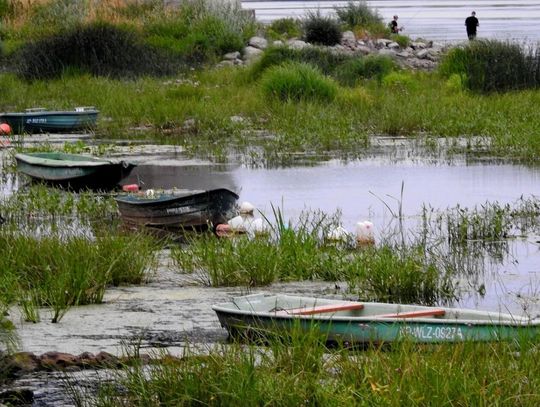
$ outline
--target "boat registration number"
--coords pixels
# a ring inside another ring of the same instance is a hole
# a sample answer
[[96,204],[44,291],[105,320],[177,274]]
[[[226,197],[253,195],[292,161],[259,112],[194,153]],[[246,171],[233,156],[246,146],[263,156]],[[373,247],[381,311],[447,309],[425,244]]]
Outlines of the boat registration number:
[[443,327],[421,326],[406,326],[400,328],[399,332],[400,336],[409,336],[414,338],[423,339],[445,340],[449,340],[464,339],[464,336],[461,327]]
[[186,213],[191,211],[193,210],[189,207],[178,207],[176,208],[169,208],[166,210],[167,214],[181,214]]
[[27,124],[36,124],[47,123],[47,118],[28,118],[26,121]]

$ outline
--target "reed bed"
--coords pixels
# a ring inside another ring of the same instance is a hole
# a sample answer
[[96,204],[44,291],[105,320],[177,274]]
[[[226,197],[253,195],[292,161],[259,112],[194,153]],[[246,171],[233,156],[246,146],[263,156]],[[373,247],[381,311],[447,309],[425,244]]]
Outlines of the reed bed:
[[264,405],[282,406],[301,405],[347,406],[466,405],[536,406],[540,401],[539,383],[540,371],[535,359],[538,349],[535,341],[521,341],[517,343],[461,343],[453,345],[417,345],[404,341],[388,346],[371,346],[362,352],[338,347],[329,350],[324,344],[324,339],[312,333],[291,334],[287,341],[277,337],[270,338],[265,348],[235,343],[211,348],[202,354],[189,346],[180,359],[163,355],[161,360],[150,366],[137,365],[127,366],[110,382],[101,384],[99,395],[93,400],[85,396],[89,406],[111,406],[115,405],[138,406],[237,405],[241,406]]

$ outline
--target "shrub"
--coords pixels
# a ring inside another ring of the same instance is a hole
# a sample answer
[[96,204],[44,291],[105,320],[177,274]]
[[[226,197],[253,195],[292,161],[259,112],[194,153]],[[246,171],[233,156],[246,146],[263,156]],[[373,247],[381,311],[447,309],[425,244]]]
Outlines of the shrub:
[[174,72],[174,63],[149,45],[144,45],[135,33],[103,23],[95,23],[87,26],[80,26],[65,32],[26,44],[16,53],[15,64],[18,75],[24,79],[31,80],[59,77],[65,70],[71,70],[90,73],[97,76],[130,77],[147,74],[168,74]]
[[287,61],[304,62],[317,67],[323,74],[330,75],[334,71],[336,67],[354,57],[342,54],[338,54],[324,48],[314,47],[307,47],[300,49],[294,49],[287,47],[271,47],[266,50],[262,56],[252,67],[250,71],[250,76],[254,79],[258,78],[264,71],[273,66],[280,65]]
[[341,40],[342,36],[341,30],[338,21],[330,17],[321,16],[320,12],[315,12],[317,13],[309,12],[303,23],[304,35],[306,41],[310,43],[322,45],[331,46],[338,44]]
[[294,100],[292,101],[307,100],[330,101],[335,98],[337,91],[337,86],[332,80],[326,77],[316,68],[308,64],[302,63],[290,62],[283,65],[274,67],[267,71],[261,80],[261,84],[263,91],[268,98],[276,98],[283,101]]
[[341,8],[335,7],[336,13],[339,19],[347,28],[352,29],[359,27],[366,27],[379,24],[384,26],[383,20],[376,10],[370,8],[365,1],[362,0],[357,2],[349,1],[346,6]]
[[391,37],[391,39],[400,45],[400,47],[405,48],[409,45],[410,41],[410,39],[408,36],[397,34],[392,34]]
[[348,86],[355,86],[360,79],[364,79],[377,78],[379,81],[386,75],[396,68],[394,61],[390,57],[384,56],[370,56],[355,58],[344,62],[343,64],[336,68],[335,76],[340,84]]
[[267,30],[267,34],[269,38],[276,39],[285,39],[295,37],[301,37],[302,32],[301,24],[299,20],[291,18],[283,18],[275,20],[268,26]]
[[387,75],[383,77],[382,82],[384,86],[404,90],[412,90],[417,87],[417,83],[411,75],[407,73],[403,72],[392,72]]
[[480,40],[472,42],[463,48],[456,48],[450,51],[443,60],[438,71],[444,76],[448,77],[454,74],[460,75],[462,79],[466,79],[466,86],[471,90],[483,92],[504,91],[538,87],[540,83],[538,73],[540,60],[538,50],[531,48],[528,55],[521,46],[515,43],[492,40]]

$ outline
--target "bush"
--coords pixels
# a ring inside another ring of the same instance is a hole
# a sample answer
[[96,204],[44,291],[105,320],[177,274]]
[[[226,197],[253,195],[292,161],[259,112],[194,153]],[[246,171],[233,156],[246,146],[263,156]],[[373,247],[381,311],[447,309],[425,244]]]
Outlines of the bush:
[[314,47],[307,47],[300,49],[295,49],[287,47],[271,47],[266,50],[262,56],[252,67],[250,71],[250,75],[253,79],[257,79],[264,71],[273,66],[280,65],[287,61],[304,62],[317,67],[323,74],[330,75],[334,72],[335,68],[354,57],[342,54],[338,54],[324,48]]
[[384,86],[406,91],[409,90],[414,90],[418,84],[415,80],[409,73],[403,72],[392,72],[382,78],[382,82]]
[[302,31],[301,24],[299,20],[291,18],[284,18],[275,20],[269,25],[267,29],[267,34],[269,38],[282,40],[295,37],[301,37]]
[[540,83],[539,67],[540,57],[538,50],[531,48],[528,55],[519,44],[492,40],[478,40],[472,42],[463,48],[455,48],[449,52],[443,60],[438,71],[445,77],[449,77],[454,74],[460,75],[470,90],[484,92],[504,91],[538,87]]
[[394,41],[399,44],[401,48],[405,48],[409,45],[410,41],[410,39],[408,36],[397,34],[392,34],[390,38]]
[[343,64],[336,68],[335,76],[340,84],[348,86],[355,86],[359,80],[364,79],[376,78],[380,81],[382,78],[396,68],[396,65],[390,57],[384,56],[373,56],[368,56],[355,58],[344,62]]
[[65,32],[26,44],[16,53],[15,64],[18,75],[23,78],[29,80],[52,78],[61,76],[64,71],[72,71],[87,72],[96,76],[131,77],[148,74],[160,75],[174,73],[175,67],[171,60],[160,53],[155,49],[143,44],[135,33],[115,27],[106,23],[95,23],[87,26],[80,26]]
[[317,69],[309,64],[292,62],[288,62],[283,65],[274,67],[268,70],[263,77],[261,81],[262,88],[265,95],[270,98],[276,98],[283,101],[315,100],[322,101],[330,101],[334,99],[337,93],[337,86],[332,80],[326,77]]
[[365,1],[362,0],[357,2],[349,1],[345,7],[341,8],[336,7],[335,10],[339,19],[347,28],[352,29],[359,27],[367,27],[379,24],[384,26],[383,20],[376,10],[370,8]]
[[313,44],[332,46],[337,44],[341,41],[342,35],[338,21],[330,17],[321,16],[320,12],[315,12],[317,13],[309,12],[303,23],[304,35],[306,41]]

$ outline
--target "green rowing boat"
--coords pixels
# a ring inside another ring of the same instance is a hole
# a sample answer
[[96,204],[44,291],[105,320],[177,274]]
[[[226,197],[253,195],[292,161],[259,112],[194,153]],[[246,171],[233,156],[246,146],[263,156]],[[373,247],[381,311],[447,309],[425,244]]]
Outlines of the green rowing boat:
[[331,342],[364,343],[392,342],[407,339],[417,342],[428,343],[505,340],[536,336],[540,333],[540,320],[536,318],[521,317],[503,313],[465,309],[380,303],[369,303],[284,295],[255,294],[234,298],[229,302],[212,306],[221,324],[233,336],[243,333],[259,333],[271,330],[285,333],[296,326],[306,330],[315,328]]
[[30,133],[58,133],[90,130],[95,127],[99,111],[92,107],[78,107],[71,111],[52,111],[42,108],[36,108],[28,109],[23,112],[16,112],[0,113],[0,123],[7,123],[15,134]]

